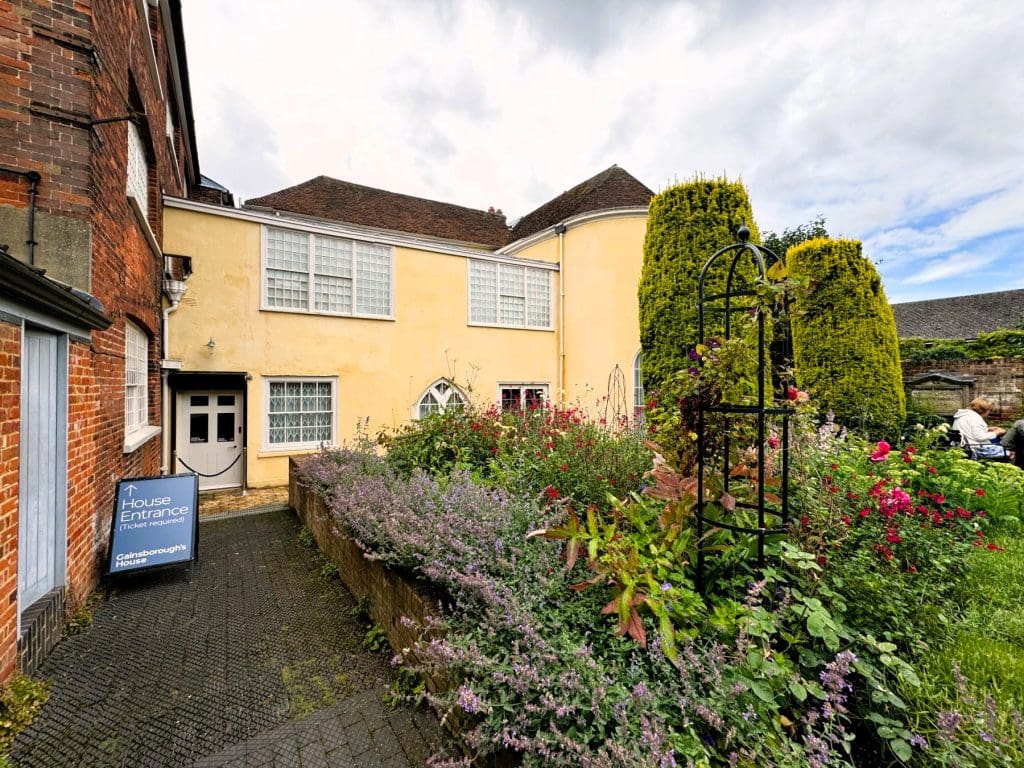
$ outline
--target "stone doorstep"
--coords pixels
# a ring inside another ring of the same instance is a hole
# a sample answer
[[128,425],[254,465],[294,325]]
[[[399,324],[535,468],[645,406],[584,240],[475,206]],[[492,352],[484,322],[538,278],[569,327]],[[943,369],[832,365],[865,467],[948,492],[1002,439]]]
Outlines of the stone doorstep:
[[[411,618],[416,625],[424,625],[427,617],[433,613],[435,601],[423,595],[417,587],[400,574],[377,561],[365,559],[361,549],[346,532],[338,532],[322,498],[315,492],[298,484],[298,464],[292,457],[289,461],[289,505],[313,536],[321,552],[338,567],[340,579],[357,600],[369,602],[369,613],[376,625],[383,628],[392,649],[397,653],[414,647],[420,638],[415,629],[402,625],[402,617]],[[519,754],[511,750],[503,750],[487,758],[475,758],[473,764],[478,768],[513,768],[521,764]],[[438,713],[443,727],[455,737],[468,723],[468,718],[460,712]],[[443,677],[423,677],[424,684],[433,692],[450,689],[451,681]]]

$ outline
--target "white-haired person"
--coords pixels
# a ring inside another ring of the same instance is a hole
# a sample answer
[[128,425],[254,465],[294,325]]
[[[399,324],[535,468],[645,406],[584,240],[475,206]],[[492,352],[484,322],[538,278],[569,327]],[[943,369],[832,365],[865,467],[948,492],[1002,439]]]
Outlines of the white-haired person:
[[1008,456],[1006,449],[995,441],[1006,432],[1002,427],[989,427],[985,420],[993,408],[993,402],[981,397],[972,400],[967,408],[956,411],[951,429],[959,431],[962,445],[969,447],[976,458],[1004,458]]

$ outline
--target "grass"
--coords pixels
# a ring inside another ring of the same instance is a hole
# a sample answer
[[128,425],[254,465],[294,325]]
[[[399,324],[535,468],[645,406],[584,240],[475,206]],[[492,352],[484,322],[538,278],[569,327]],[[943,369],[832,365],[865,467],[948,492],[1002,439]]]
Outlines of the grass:
[[972,553],[970,567],[962,586],[964,611],[950,642],[945,649],[950,661],[956,661],[967,679],[980,688],[999,692],[1005,700],[1013,702],[1016,707],[1024,709],[1024,612],[1020,609],[1024,602],[1024,538],[1006,536],[996,542],[1006,550],[998,553],[983,548]]

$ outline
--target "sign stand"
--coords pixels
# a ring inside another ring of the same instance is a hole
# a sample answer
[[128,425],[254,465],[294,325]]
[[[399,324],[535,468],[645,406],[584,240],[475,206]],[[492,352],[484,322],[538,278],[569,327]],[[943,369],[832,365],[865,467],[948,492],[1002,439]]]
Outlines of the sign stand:
[[135,572],[183,563],[190,563],[190,581],[194,579],[194,563],[198,558],[198,476],[190,473],[146,478],[126,478],[118,482],[111,525],[109,552],[106,568],[107,576]]

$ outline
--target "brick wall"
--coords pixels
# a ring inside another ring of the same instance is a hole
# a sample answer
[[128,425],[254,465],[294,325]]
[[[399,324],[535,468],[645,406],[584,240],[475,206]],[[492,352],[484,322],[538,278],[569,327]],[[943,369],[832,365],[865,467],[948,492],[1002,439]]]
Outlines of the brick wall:
[[[183,149],[180,124],[168,141],[166,103],[173,85],[161,12],[142,2],[145,19],[136,0],[0,0],[0,166],[39,173],[37,216],[65,222],[68,232],[83,226],[89,237],[77,239],[76,257],[87,261],[88,286],[75,281],[98,299],[113,324],[105,331],[93,331],[91,344],[73,342],[69,347],[67,607],[73,611],[96,584],[108,540],[116,481],[121,477],[159,474],[161,461],[158,435],[125,456],[125,323],[130,320],[149,335],[149,424],[160,425],[161,284],[164,260],[150,242],[162,243],[162,193],[187,197],[183,180],[187,162],[174,156]],[[146,145],[149,169],[147,224],[141,223],[126,192],[129,116],[136,123]],[[12,543],[4,539],[0,575],[0,602],[0,682],[8,675],[7,635],[14,632],[13,611],[6,602],[16,588],[16,524]],[[6,231],[13,217],[24,216],[27,234],[28,185],[23,177],[0,171],[0,218]],[[16,403],[12,422],[2,392],[14,382],[3,370],[5,353],[0,350],[0,428],[13,433],[14,448],[0,441],[0,480],[18,460]],[[0,501],[0,529],[6,537],[9,516],[17,517],[16,468],[13,494],[5,479]],[[47,260],[48,249],[68,251],[64,244],[38,238],[37,263],[59,278]],[[14,256],[26,258],[15,246],[25,239],[17,231],[9,237]]]
[[20,392],[20,359],[21,325],[0,320],[0,489],[4,490],[0,498],[0,681],[7,679],[14,670],[17,657],[17,590],[18,584],[17,561],[18,522]]
[[990,422],[1011,421],[1024,416],[1024,360],[1016,359],[1000,359],[996,360],[957,360],[933,361],[922,363],[903,363],[903,373],[904,377],[912,377],[934,371],[957,375],[965,375],[977,377],[969,397],[985,397],[994,403],[995,409],[989,420]]

